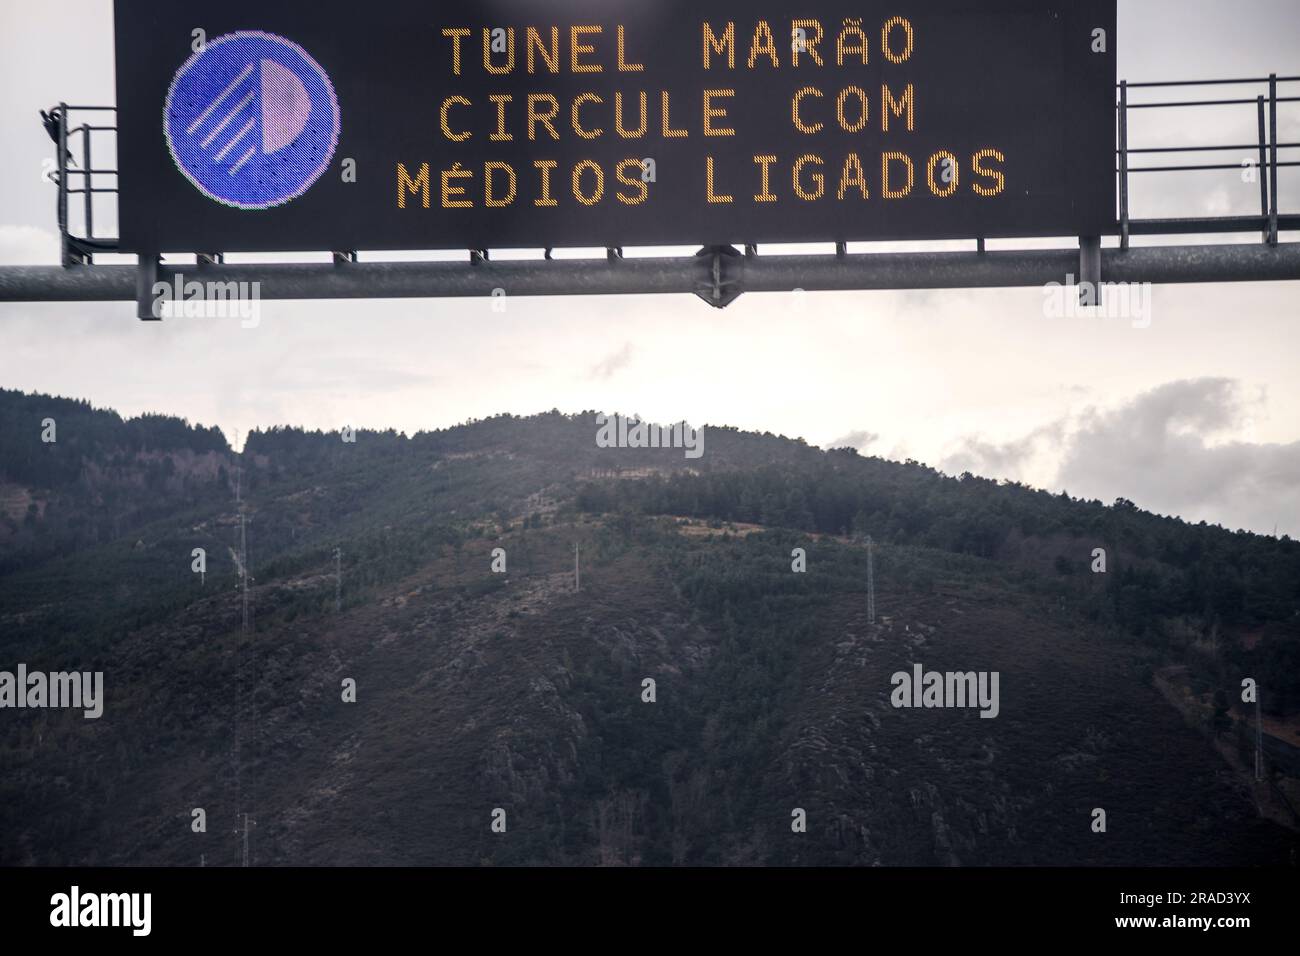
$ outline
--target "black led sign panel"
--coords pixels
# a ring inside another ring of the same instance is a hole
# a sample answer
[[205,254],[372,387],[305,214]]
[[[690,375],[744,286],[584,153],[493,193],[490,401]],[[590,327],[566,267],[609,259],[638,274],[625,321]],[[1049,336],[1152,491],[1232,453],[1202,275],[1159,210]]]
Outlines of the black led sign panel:
[[1114,232],[1115,0],[481,0],[455,4],[410,0],[225,0],[208,8],[166,0],[119,0],[116,7],[121,235],[124,249],[147,252],[480,248],[1089,235]]

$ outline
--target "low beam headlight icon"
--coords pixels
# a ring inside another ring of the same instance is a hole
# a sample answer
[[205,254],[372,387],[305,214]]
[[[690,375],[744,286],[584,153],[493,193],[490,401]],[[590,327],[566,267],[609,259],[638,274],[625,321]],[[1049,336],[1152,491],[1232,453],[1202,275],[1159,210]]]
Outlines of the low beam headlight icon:
[[173,78],[164,109],[164,129],[169,149],[178,169],[206,196],[225,205],[252,211],[282,205],[303,194],[327,169],[338,143],[341,119],[333,86],[321,66],[298,45],[280,36],[261,32],[237,32],[214,39],[185,63]]

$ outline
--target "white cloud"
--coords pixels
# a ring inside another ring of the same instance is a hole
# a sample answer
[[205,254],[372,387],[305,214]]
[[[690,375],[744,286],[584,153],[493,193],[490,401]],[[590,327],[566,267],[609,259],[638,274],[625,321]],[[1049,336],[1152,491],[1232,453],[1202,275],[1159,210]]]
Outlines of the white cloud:
[[[1030,482],[1107,503],[1123,496],[1149,511],[1270,534],[1274,528],[1294,535],[1300,529],[1300,442],[1260,443],[1254,440],[1255,417],[1264,414],[1265,393],[1249,391],[1240,382],[1216,376],[1169,382],[1134,396],[1111,409],[1091,405],[1035,429],[1019,438],[993,442],[980,436],[966,436],[941,463],[941,469],[954,474],[963,470],[990,477]],[[1032,482],[1033,475],[1045,472],[1054,476],[1046,481]]]
[[625,343],[620,349],[608,355],[592,367],[590,377],[601,380],[606,380],[610,378],[618,371],[628,367],[631,363],[633,349],[630,343]]
[[0,265],[57,265],[60,257],[60,247],[58,233],[27,225],[0,225]]
[[879,441],[881,436],[874,432],[863,430],[853,430],[824,445],[825,449],[852,448],[862,452],[873,444]]
[[1116,410],[1100,412],[1090,408],[1079,420],[1062,459],[1056,483],[1075,494],[1107,501],[1122,496],[1151,511],[1270,534],[1275,524],[1284,532],[1296,534],[1300,507],[1300,442],[1260,444],[1234,438],[1248,423],[1252,403],[1240,383],[1217,377],[1168,383],[1140,395]]

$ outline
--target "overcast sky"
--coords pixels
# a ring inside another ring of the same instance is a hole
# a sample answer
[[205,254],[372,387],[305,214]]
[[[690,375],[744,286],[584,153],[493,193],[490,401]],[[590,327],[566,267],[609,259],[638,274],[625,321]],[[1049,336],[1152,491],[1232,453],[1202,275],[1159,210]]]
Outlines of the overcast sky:
[[[869,454],[918,459],[955,474],[967,470],[1108,501],[1123,495],[1150,511],[1300,537],[1300,283],[1156,287],[1147,328],[1126,319],[1044,317],[1042,290],[905,293],[748,294],[722,312],[692,297],[510,299],[500,315],[485,301],[263,302],[260,326],[241,329],[238,319],[138,322],[130,304],[0,304],[0,386],[83,398],[129,415],[158,410],[235,432],[282,423],[333,429],[345,424],[412,431],[494,414],[596,408],[799,436],[825,447],[851,443]],[[110,0],[73,0],[52,4],[0,0],[0,263],[56,263],[54,187],[42,181],[42,162],[54,153],[36,112],[57,102],[114,102]],[[1133,81],[1300,74],[1300,3],[1293,0],[1120,0],[1120,76]],[[1231,172],[1134,178],[1134,216],[1248,213],[1259,190]],[[1254,110],[1142,111],[1129,137],[1132,146],[1254,140]],[[1282,209],[1300,206],[1300,169],[1282,169]],[[1281,141],[1300,142],[1300,103],[1282,111]]]

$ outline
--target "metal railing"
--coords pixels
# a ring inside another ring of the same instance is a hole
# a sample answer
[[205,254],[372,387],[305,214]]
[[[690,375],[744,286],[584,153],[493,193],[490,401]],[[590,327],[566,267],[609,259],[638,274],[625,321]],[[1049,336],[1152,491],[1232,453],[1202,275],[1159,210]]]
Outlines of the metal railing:
[[[92,264],[95,251],[115,251],[118,246],[117,238],[96,238],[94,228],[94,196],[100,194],[116,194],[118,190],[116,183],[117,169],[94,168],[93,142],[95,133],[117,133],[116,125],[103,125],[87,121],[70,128],[69,115],[75,113],[116,113],[116,107],[71,105],[60,103],[47,114],[58,124],[51,134],[57,144],[57,214],[61,243],[61,257],[63,266]],[[83,212],[84,236],[74,236],[69,224],[69,196],[81,194],[83,198]],[[96,185],[95,176],[115,178],[112,187]],[[72,157],[70,146],[80,145],[81,162],[77,163]],[[72,185],[71,179],[81,176],[80,187]]]
[[[1129,248],[1130,236],[1228,233],[1260,230],[1264,241],[1277,244],[1279,229],[1300,229],[1300,214],[1281,214],[1278,207],[1278,169],[1300,166],[1300,159],[1280,160],[1279,151],[1300,149],[1300,142],[1278,143],[1278,105],[1300,102],[1300,96],[1279,96],[1279,85],[1300,83],[1300,76],[1272,76],[1268,77],[1121,83],[1117,85],[1118,230],[1123,250]],[[1247,150],[1257,153],[1261,213],[1255,216],[1195,217],[1132,219],[1130,205],[1130,176],[1140,174],[1245,169],[1244,163],[1192,163],[1132,166],[1131,157],[1145,156],[1239,152]],[[117,170],[93,167],[93,134],[117,132],[117,126],[86,122],[70,126],[69,116],[78,113],[116,113],[116,107],[59,104],[48,114],[57,120],[57,206],[64,265],[91,264],[95,252],[116,251],[117,238],[95,236],[94,195],[117,194]],[[1205,144],[1134,147],[1129,145],[1129,112],[1139,110],[1243,106],[1256,106],[1258,139],[1253,143]],[[1130,103],[1129,92],[1140,89],[1169,89],[1213,86],[1266,86],[1268,93],[1249,98],[1192,99]],[[83,196],[84,235],[77,236],[69,225],[69,197],[73,195]],[[115,178],[112,185],[96,185],[95,176]],[[81,163],[71,159],[70,149],[80,147]],[[80,177],[80,186],[71,185],[73,177]],[[486,249],[478,253],[486,260]]]
[[[1279,169],[1300,166],[1300,160],[1279,158],[1282,151],[1300,149],[1300,143],[1278,143],[1279,107],[1300,101],[1300,96],[1279,96],[1279,85],[1300,83],[1300,75],[1117,84],[1116,107],[1117,219],[1107,234],[1120,234],[1120,249],[1103,249],[1098,236],[1080,236],[1078,249],[987,251],[981,238],[972,252],[848,253],[846,242],[836,242],[836,255],[759,255],[757,245],[704,247],[694,257],[624,258],[622,249],[610,248],[603,259],[557,261],[547,249],[544,262],[497,262],[487,249],[470,250],[470,263],[359,262],[355,251],[335,252],[333,265],[227,265],[221,251],[193,250],[210,277],[265,282],[264,298],[366,298],[479,296],[508,287],[511,295],[641,294],[690,292],[721,308],[746,291],[1018,287],[1064,280],[1094,287],[1104,278],[1122,282],[1280,281],[1300,278],[1300,243],[1279,244],[1279,231],[1300,230],[1300,213],[1279,212]],[[58,214],[63,267],[0,267],[0,301],[76,301],[136,299],[139,317],[151,318],[149,292],[156,280],[177,273],[155,257],[142,257],[138,265],[95,266],[94,253],[119,251],[119,239],[95,235],[95,196],[118,193],[116,169],[94,167],[94,135],[116,132],[116,126],[94,120],[116,108],[60,104],[46,116],[46,126],[58,147]],[[1259,215],[1136,219],[1131,216],[1130,176],[1248,168],[1257,157],[1260,197]],[[1129,146],[1130,110],[1240,107],[1255,104],[1257,142]],[[1259,230],[1264,242],[1130,249],[1130,236],[1242,233]],[[1266,86],[1266,94],[1130,103],[1131,90],[1222,86]],[[1133,166],[1133,157],[1223,153],[1248,150],[1250,162],[1170,162]],[[76,235],[69,222],[69,197],[82,195],[84,235]],[[68,118],[86,112],[92,119],[73,125]]]
[[[1280,77],[1273,73],[1269,77],[1213,80],[1119,83],[1117,111],[1118,128],[1119,226],[1122,249],[1128,249],[1131,234],[1221,233],[1260,230],[1264,241],[1276,245],[1280,228],[1300,228],[1300,216],[1280,216],[1278,206],[1278,168],[1300,166],[1300,160],[1279,161],[1278,150],[1300,149],[1300,143],[1278,143],[1278,104],[1300,102],[1300,96],[1280,97],[1278,91],[1279,84],[1300,82],[1300,76]],[[1229,152],[1258,150],[1257,174],[1260,188],[1260,216],[1245,216],[1133,220],[1130,216],[1130,174],[1167,173],[1248,168],[1250,162],[1130,166],[1129,158],[1136,155]],[[1133,148],[1128,145],[1130,110],[1220,107],[1256,105],[1258,138],[1253,144],[1206,144]],[[1161,89],[1214,86],[1254,86],[1267,85],[1267,97],[1181,100],[1129,103],[1129,91],[1136,89]]]

